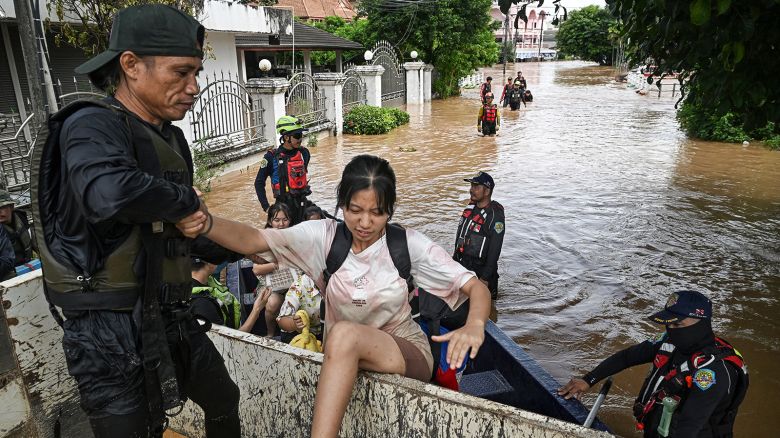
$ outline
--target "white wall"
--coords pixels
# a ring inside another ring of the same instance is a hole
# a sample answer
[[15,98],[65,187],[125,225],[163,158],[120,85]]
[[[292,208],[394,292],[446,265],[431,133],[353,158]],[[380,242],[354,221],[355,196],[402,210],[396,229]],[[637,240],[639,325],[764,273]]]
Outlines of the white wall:
[[[201,89],[205,87],[208,81],[212,81],[215,75],[220,78],[223,73],[226,79],[229,72],[234,80],[239,72],[237,55],[235,44],[235,37],[233,33],[208,30],[206,34],[206,46],[212,48],[203,63],[203,70],[199,76],[199,82]],[[191,144],[194,140],[190,123],[190,117],[191,113],[188,112],[184,119],[173,123],[183,130],[189,144]]]

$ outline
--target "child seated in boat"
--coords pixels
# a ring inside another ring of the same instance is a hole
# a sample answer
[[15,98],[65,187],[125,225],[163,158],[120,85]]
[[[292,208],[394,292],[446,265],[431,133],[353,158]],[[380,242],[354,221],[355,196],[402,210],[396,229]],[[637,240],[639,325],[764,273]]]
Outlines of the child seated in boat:
[[[447,360],[455,369],[462,364],[466,356],[475,357],[485,338],[484,328],[490,311],[490,292],[475,274],[454,261],[446,251],[421,233],[387,224],[394,211],[396,196],[395,174],[387,161],[375,156],[361,155],[353,158],[344,170],[337,191],[337,204],[344,213],[344,227],[332,219],[303,222],[292,228],[258,230],[251,226],[210,215],[205,207],[180,221],[177,226],[184,235],[193,238],[200,234],[229,249],[244,254],[270,251],[280,265],[297,267],[316,280],[325,300],[325,320],[324,360],[317,387],[311,437],[337,437],[359,369],[377,372],[400,374],[426,382],[430,380],[433,369],[433,359],[428,342],[419,325],[412,320],[406,280],[400,276],[389,251],[387,239],[388,230],[405,235],[410,259],[409,271],[417,285],[445,301],[450,308],[456,308],[469,298],[470,306],[466,323],[463,327],[432,339],[437,342],[449,341]],[[350,248],[343,263],[332,273],[326,273],[328,251],[335,239],[337,230],[348,237]]]
[[[265,320],[268,338],[276,336],[277,319],[287,290],[293,283],[298,272],[288,268],[280,269],[276,262],[267,262],[253,265],[253,273],[258,277],[258,284],[254,295],[258,295],[266,286],[271,288],[272,292],[267,301],[265,308]],[[266,229],[287,229],[290,225],[291,212],[287,204],[278,201],[269,208],[267,214]]]
[[305,322],[296,313],[300,310],[305,310],[309,316],[309,330],[313,334],[320,340],[322,340],[322,325],[319,317],[321,301],[321,296],[313,280],[307,275],[300,273],[296,278],[294,282],[287,292],[278,316],[276,320],[279,326],[283,331],[280,338],[282,342],[289,343],[293,337],[304,330]]

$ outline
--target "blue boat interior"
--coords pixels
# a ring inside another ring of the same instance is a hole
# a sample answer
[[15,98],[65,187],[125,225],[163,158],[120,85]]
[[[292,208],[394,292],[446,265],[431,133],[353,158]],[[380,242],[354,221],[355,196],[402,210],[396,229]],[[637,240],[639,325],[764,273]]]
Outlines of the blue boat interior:
[[[588,416],[588,409],[577,399],[566,400],[557,395],[558,382],[527,353],[490,320],[486,327],[486,336],[477,358],[469,362],[460,381],[460,392],[576,424],[583,424]],[[253,294],[258,282],[251,269],[252,264],[248,259],[227,265],[226,283],[229,289],[240,300],[247,294]],[[262,336],[266,334],[264,318],[260,317],[257,321],[251,333]],[[597,430],[609,432],[609,428],[596,417],[591,427]],[[250,304],[242,307],[242,322],[251,309]]]

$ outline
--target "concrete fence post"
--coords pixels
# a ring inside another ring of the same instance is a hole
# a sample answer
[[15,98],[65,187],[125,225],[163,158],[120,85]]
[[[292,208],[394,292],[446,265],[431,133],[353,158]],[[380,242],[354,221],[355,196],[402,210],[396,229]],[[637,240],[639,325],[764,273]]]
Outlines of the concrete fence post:
[[419,62],[407,62],[403,64],[403,66],[406,72],[406,104],[422,104],[424,101],[424,94],[423,89],[424,85],[423,70],[425,63],[417,61]]
[[367,104],[373,106],[381,107],[382,103],[382,88],[381,83],[382,75],[386,69],[380,65],[366,65],[364,66],[356,66],[355,69],[358,74],[366,85],[366,94]]
[[252,78],[247,81],[246,87],[250,94],[254,102],[260,102],[264,110],[263,115],[264,128],[263,133],[263,137],[275,145],[277,136],[275,127],[277,119],[286,114],[286,107],[285,92],[290,88],[290,82],[284,78]]
[[432,100],[432,75],[433,65],[428,64],[424,67],[423,78],[424,79],[423,84],[423,100],[427,102]]
[[341,135],[343,130],[343,104],[342,93],[345,76],[341,73],[316,73],[314,77],[325,98],[326,106],[326,118],[335,123],[335,135]]

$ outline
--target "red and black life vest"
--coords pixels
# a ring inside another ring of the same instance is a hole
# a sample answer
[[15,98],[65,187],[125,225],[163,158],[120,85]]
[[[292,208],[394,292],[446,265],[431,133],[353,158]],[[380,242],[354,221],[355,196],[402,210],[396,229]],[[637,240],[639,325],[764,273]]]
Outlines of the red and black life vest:
[[[718,360],[723,360],[730,363],[738,370],[739,380],[735,388],[735,393],[730,404],[725,413],[724,420],[733,422],[738,407],[744,398],[748,385],[748,379],[747,368],[740,353],[727,342],[721,338],[715,337],[715,345],[699,352],[693,353],[688,360],[676,366],[672,364],[671,359],[675,349],[673,344],[664,342],[659,349],[653,361],[653,367],[649,376],[645,381],[634,405],[634,415],[637,421],[637,430],[644,430],[651,413],[662,404],[664,397],[672,397],[679,401],[685,399],[694,382],[695,375],[698,370]],[[714,423],[713,427],[721,426]]]
[[483,108],[483,121],[489,123],[495,123],[497,118],[497,105],[494,104],[490,105],[485,105]]
[[[293,196],[310,194],[307,175],[306,165],[301,151],[299,149],[294,155],[289,156],[281,152],[281,148],[274,154],[278,164],[277,169],[279,173],[279,179],[277,183],[273,184],[274,195],[278,198],[284,195],[289,195]],[[282,194],[282,187],[286,188]]]

